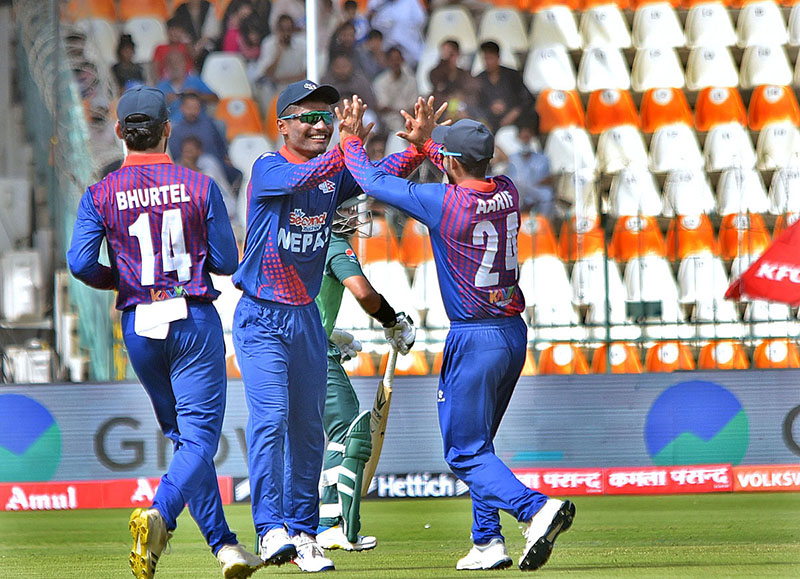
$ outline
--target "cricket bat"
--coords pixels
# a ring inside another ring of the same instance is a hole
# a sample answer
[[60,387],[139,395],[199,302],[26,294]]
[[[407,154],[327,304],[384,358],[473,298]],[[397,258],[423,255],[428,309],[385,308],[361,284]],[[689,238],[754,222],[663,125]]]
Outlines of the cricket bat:
[[365,465],[362,482],[361,497],[366,496],[373,477],[376,471],[384,440],[392,394],[392,386],[398,352],[396,348],[392,348],[387,363],[383,378],[378,386],[375,399],[370,415],[370,429],[372,444],[372,452],[369,460]]

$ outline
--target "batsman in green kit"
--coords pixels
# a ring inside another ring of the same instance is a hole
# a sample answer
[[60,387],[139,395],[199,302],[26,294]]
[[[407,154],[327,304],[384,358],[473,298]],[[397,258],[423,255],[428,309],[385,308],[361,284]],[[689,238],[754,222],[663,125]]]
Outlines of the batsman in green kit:
[[354,389],[341,363],[357,355],[362,346],[351,334],[334,328],[345,288],[351,292],[364,310],[383,325],[387,341],[402,354],[407,353],[414,342],[415,330],[412,320],[401,312],[397,313],[371,285],[364,275],[357,257],[348,240],[349,235],[368,236],[371,231],[371,215],[361,199],[355,198],[338,209],[332,227],[333,232],[328,250],[322,284],[316,300],[328,338],[327,390],[324,413],[324,426],[328,442],[324,461],[322,481],[323,489],[317,542],[325,549],[365,550],[374,548],[377,543],[376,537],[360,535],[360,499],[364,467],[372,452],[369,411],[359,412],[359,402]]

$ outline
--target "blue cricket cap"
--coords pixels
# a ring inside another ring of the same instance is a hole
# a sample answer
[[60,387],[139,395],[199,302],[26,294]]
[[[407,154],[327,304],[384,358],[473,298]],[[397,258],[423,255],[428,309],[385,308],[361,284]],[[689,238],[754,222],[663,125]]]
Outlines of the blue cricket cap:
[[462,164],[473,165],[479,162],[493,157],[494,149],[494,138],[490,130],[482,123],[469,119],[462,119],[449,126],[436,126],[432,133],[432,140],[443,145],[448,152],[461,154],[458,159]]
[[[168,120],[168,113],[165,95],[162,91],[156,88],[140,85],[126,90],[121,97],[117,105],[117,116],[121,126],[127,128],[147,127],[162,124]],[[132,115],[142,115],[148,119],[135,122],[126,120]]]
[[282,116],[286,108],[291,105],[315,97],[320,99],[328,104],[336,104],[340,99],[340,95],[336,88],[330,85],[319,85],[310,80],[306,79],[288,85],[280,94],[276,103],[276,108],[277,116]]

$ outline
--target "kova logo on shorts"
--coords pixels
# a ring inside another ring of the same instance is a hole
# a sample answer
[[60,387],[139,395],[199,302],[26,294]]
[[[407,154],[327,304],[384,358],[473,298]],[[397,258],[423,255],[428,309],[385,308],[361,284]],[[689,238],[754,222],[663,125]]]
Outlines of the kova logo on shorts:
[[716,383],[705,381],[689,381],[676,384],[663,391],[654,402],[647,415],[644,434],[647,450],[654,463],[660,466],[698,464],[739,464],[745,455],[749,441],[749,420],[741,404],[734,394]]
[[57,423],[49,411],[37,401],[30,397],[16,394],[0,394],[0,482],[48,481],[52,479],[60,462],[61,454],[61,433]]

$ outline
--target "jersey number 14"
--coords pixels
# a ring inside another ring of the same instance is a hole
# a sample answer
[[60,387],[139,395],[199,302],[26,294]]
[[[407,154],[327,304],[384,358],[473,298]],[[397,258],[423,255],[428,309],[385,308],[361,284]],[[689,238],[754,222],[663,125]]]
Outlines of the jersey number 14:
[[[485,250],[479,267],[475,276],[474,284],[477,288],[498,286],[500,273],[492,271],[499,247],[498,233],[492,221],[478,221],[473,231],[472,243],[476,246],[485,246]],[[505,270],[516,270],[518,265],[517,248],[517,235],[519,224],[519,214],[515,212],[506,215]]]
[[[161,260],[164,273],[176,271],[179,282],[188,282],[191,278],[191,255],[186,250],[183,225],[180,209],[168,209],[163,212],[161,227]],[[140,282],[142,286],[152,286],[155,282],[155,271],[156,267],[154,249],[151,235],[150,218],[149,213],[141,213],[137,219],[128,228],[129,234],[138,240],[141,257],[141,277]]]

